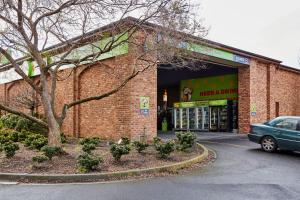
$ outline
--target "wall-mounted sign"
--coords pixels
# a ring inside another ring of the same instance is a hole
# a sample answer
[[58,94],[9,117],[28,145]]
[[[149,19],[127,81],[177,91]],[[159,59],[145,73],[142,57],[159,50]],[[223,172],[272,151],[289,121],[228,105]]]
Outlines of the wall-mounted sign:
[[144,97],[140,97],[140,113],[143,115],[149,115],[150,103],[150,97],[146,97],[142,96]]
[[177,108],[189,108],[193,107],[208,106],[226,106],[227,104],[227,100],[213,100],[211,101],[202,101],[186,102],[178,102],[174,103],[174,107]]
[[[183,80],[180,83],[180,89],[181,101],[198,101],[207,100],[230,99],[238,99],[238,78],[237,74],[227,74],[229,75],[215,76],[195,79]],[[189,93],[185,92],[189,90]]]
[[256,116],[257,112],[256,104],[254,103],[250,105],[252,106],[250,108],[251,116]]
[[243,64],[248,65],[250,64],[250,60],[249,58],[234,54],[233,53],[218,49],[217,49],[203,45],[192,43],[188,43],[184,42],[178,46],[180,47],[178,48],[183,48],[188,50],[206,55],[214,57],[219,58],[226,60],[232,61],[234,62]]
[[[67,57],[67,59],[78,59],[83,58],[89,55],[92,55],[98,53],[106,48],[113,40],[115,47],[108,52],[102,54],[93,61],[95,61],[107,59],[113,57],[122,55],[127,54],[129,50],[129,46],[128,42],[129,36],[128,32],[123,32],[112,37],[108,37],[104,38],[99,41],[79,47],[73,50]],[[29,76],[33,76],[40,75],[40,71],[36,62],[37,61],[31,61],[27,62],[23,62],[21,66],[22,70]],[[3,73],[0,73],[0,84],[22,79],[22,77],[17,74],[14,70],[11,70],[8,77],[7,72]],[[47,56],[44,58],[47,63],[52,62],[59,61],[61,57],[64,53],[59,54]],[[7,59],[0,53],[0,65],[8,63]],[[69,65],[65,65],[59,69],[65,69],[75,67],[71,64]],[[86,64],[92,61],[85,61],[80,64]],[[11,51],[9,48],[9,54]]]

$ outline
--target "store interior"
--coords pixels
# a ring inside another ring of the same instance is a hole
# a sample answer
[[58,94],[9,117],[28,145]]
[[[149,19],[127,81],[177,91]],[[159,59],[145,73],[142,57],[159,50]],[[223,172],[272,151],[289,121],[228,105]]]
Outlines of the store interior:
[[235,132],[237,128],[238,112],[237,104],[238,96],[238,81],[237,79],[238,69],[232,66],[200,62],[198,63],[193,63],[193,66],[181,67],[173,67],[169,65],[160,65],[158,69],[157,102],[158,105],[157,122],[158,131],[187,131],[224,132]]

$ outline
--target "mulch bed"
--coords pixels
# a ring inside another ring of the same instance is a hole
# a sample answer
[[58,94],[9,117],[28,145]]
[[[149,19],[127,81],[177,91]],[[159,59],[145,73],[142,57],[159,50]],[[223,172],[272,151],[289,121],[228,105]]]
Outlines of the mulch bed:
[[[53,157],[52,161],[47,161],[44,163],[36,165],[32,161],[32,157],[41,154],[37,151],[28,149],[21,144],[19,144],[20,148],[14,157],[9,159],[5,158],[3,153],[0,154],[0,173],[23,173],[36,174],[34,173],[43,174],[73,174],[80,173],[77,167],[76,158],[82,153],[81,146],[74,142],[63,145],[63,149],[67,153],[58,157]],[[97,149],[93,151],[93,154],[101,156],[103,161],[96,170],[90,173],[110,172],[130,170],[139,168],[139,169],[159,166],[171,164],[190,159],[202,153],[203,150],[195,146],[187,152],[174,151],[168,159],[163,159],[159,158],[157,153],[153,146],[148,147],[144,154],[140,154],[134,149],[127,155],[123,155],[120,162],[115,162],[109,151],[109,147],[104,141]],[[208,162],[212,160],[209,155]]]

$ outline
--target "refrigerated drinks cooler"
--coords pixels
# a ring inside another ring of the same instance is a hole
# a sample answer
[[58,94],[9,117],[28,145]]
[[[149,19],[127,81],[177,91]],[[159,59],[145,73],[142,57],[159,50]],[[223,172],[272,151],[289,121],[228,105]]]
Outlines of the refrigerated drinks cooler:
[[174,108],[174,126],[176,130],[207,130],[208,132],[209,126],[209,107],[194,107],[190,108]]
[[236,128],[237,124],[237,104],[231,101],[223,100],[216,100],[218,101],[195,102],[190,102],[174,103],[174,111],[173,115],[174,117],[173,121],[175,130],[187,130],[210,131],[232,131],[232,129]]

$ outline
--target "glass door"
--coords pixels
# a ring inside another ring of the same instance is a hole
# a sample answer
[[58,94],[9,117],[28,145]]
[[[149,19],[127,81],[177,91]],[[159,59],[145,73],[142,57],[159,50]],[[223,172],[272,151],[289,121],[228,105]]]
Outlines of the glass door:
[[197,110],[198,120],[197,118],[198,124],[198,128],[199,130],[203,130],[203,107],[198,107]]
[[174,111],[174,125],[175,129],[180,129],[180,110],[177,108],[175,108]]
[[187,129],[188,127],[188,121],[187,108],[182,108],[180,109],[181,111],[181,129]]
[[208,132],[209,128],[209,107],[202,107],[203,111],[203,130],[207,130]]
[[219,118],[219,107],[210,107],[210,131],[216,131],[218,130]]
[[192,129],[193,129],[193,130],[197,128],[196,125],[196,108],[189,108],[188,110],[188,114],[189,118],[188,121],[189,127],[187,128]]
[[228,123],[227,110],[227,106],[222,106],[220,107],[219,108],[219,130],[222,131],[227,131],[228,127]]

